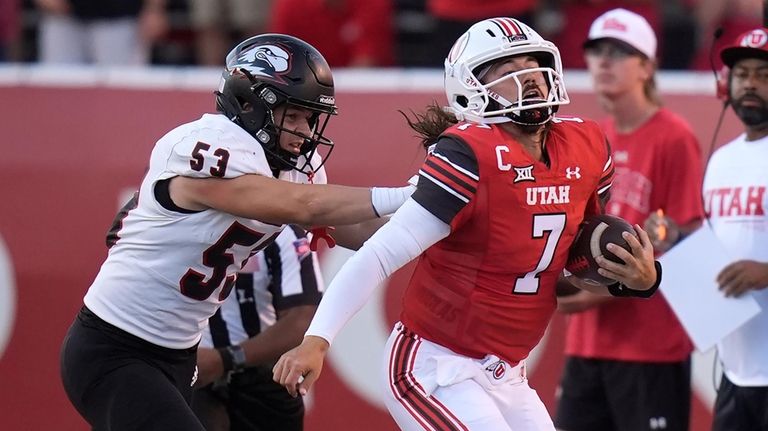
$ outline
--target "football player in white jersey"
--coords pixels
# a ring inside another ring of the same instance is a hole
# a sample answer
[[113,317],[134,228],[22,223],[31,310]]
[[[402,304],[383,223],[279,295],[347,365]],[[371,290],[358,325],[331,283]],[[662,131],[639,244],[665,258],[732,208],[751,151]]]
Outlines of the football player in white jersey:
[[[412,188],[357,188],[305,183],[324,182],[322,166],[334,144],[323,135],[329,116],[336,113],[333,79],[330,68],[320,53],[310,45],[289,35],[267,34],[249,38],[229,52],[217,97],[218,114],[205,114],[199,119],[173,129],[156,143],[138,194],[128,205],[111,236],[114,244],[84,299],[85,303],[66,336],[62,347],[61,370],[64,387],[71,402],[94,429],[127,430],[203,430],[189,405],[196,374],[196,350],[203,329],[234,286],[237,273],[254,254],[268,246],[288,223],[308,226],[349,225],[392,213],[412,193]],[[322,157],[317,147],[327,147]]]
[[744,133],[713,153],[706,171],[703,188],[706,212],[713,230],[734,261],[723,269],[717,278],[721,291],[727,296],[752,295],[762,307],[761,312],[718,343],[718,353],[723,365],[723,373],[715,405],[713,431],[768,429],[768,214],[768,117],[768,28],[758,28],[740,35],[734,43],[721,51],[721,60],[729,69],[727,86],[728,102],[745,127]]

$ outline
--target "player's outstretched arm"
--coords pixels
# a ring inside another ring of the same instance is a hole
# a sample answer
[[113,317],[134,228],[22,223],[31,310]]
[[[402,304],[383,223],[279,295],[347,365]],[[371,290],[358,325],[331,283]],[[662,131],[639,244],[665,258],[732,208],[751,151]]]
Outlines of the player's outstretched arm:
[[358,250],[363,244],[367,240],[382,226],[389,220],[389,217],[378,218],[351,225],[334,226],[333,237],[336,241],[337,245],[353,250]]
[[191,210],[203,210],[212,208],[238,216],[276,224],[292,223],[306,226],[317,225],[353,224],[394,212],[410,195],[414,188],[411,186],[399,188],[366,188],[332,185],[298,184],[259,175],[243,175],[232,179],[175,177],[171,182],[170,189],[171,198],[177,206]]
[[[416,257],[433,244],[448,236],[451,228],[412,199],[406,202],[395,214],[389,223],[380,228],[342,268],[333,279],[324,296],[301,345],[282,356],[273,370],[273,379],[284,385],[291,394],[305,394],[320,373],[322,361],[329,346],[342,328],[366,303],[377,286],[395,271]],[[299,376],[305,376],[302,383]]]

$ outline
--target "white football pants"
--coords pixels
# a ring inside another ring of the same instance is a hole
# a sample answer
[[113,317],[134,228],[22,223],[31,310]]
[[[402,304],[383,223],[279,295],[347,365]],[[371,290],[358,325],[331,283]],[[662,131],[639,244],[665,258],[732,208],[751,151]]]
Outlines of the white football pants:
[[446,348],[421,338],[398,321],[390,336],[385,350],[388,356],[385,361],[385,403],[390,413],[402,430],[411,431],[473,430],[478,431],[554,431],[554,425],[544,405],[536,393],[527,383],[524,361],[513,367],[493,355],[478,360],[457,354]]

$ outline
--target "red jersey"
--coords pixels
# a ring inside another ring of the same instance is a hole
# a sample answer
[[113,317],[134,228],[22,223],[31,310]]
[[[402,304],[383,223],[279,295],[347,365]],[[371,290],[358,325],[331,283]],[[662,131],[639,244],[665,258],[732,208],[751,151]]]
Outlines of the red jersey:
[[420,171],[419,187],[412,197],[426,209],[451,226],[451,235],[432,246],[421,255],[404,296],[401,320],[408,327],[424,338],[467,356],[480,358],[492,353],[514,364],[524,359],[540,340],[556,307],[555,284],[565,265],[569,247],[585,214],[600,212],[598,190],[607,191],[612,178],[613,170],[605,138],[596,123],[574,118],[553,120],[545,142],[550,164],[533,159],[518,142],[496,125],[459,124],[447,130],[431,150]]
[[[660,109],[650,120],[630,134],[618,134],[612,121],[606,123],[604,129],[612,147],[616,173],[606,212],[624,218],[630,223],[642,225],[649,214],[660,208],[681,226],[702,218],[703,210],[699,192],[702,178],[702,166],[699,145],[688,124],[677,115],[666,109]],[[609,302],[570,317],[567,330],[566,354],[580,357],[653,362],[675,362],[685,360],[692,351],[692,344],[662,295],[658,294],[649,299],[635,299],[625,298]]]

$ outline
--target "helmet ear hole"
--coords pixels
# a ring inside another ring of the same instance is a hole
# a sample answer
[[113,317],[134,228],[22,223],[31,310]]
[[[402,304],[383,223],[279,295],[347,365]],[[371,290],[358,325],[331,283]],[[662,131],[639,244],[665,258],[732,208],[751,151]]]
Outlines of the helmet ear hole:
[[252,103],[241,97],[236,98],[242,112],[249,112],[253,111],[254,107]]
[[468,100],[465,96],[461,95],[457,96],[456,96],[455,100],[458,105],[465,108],[468,106]]

